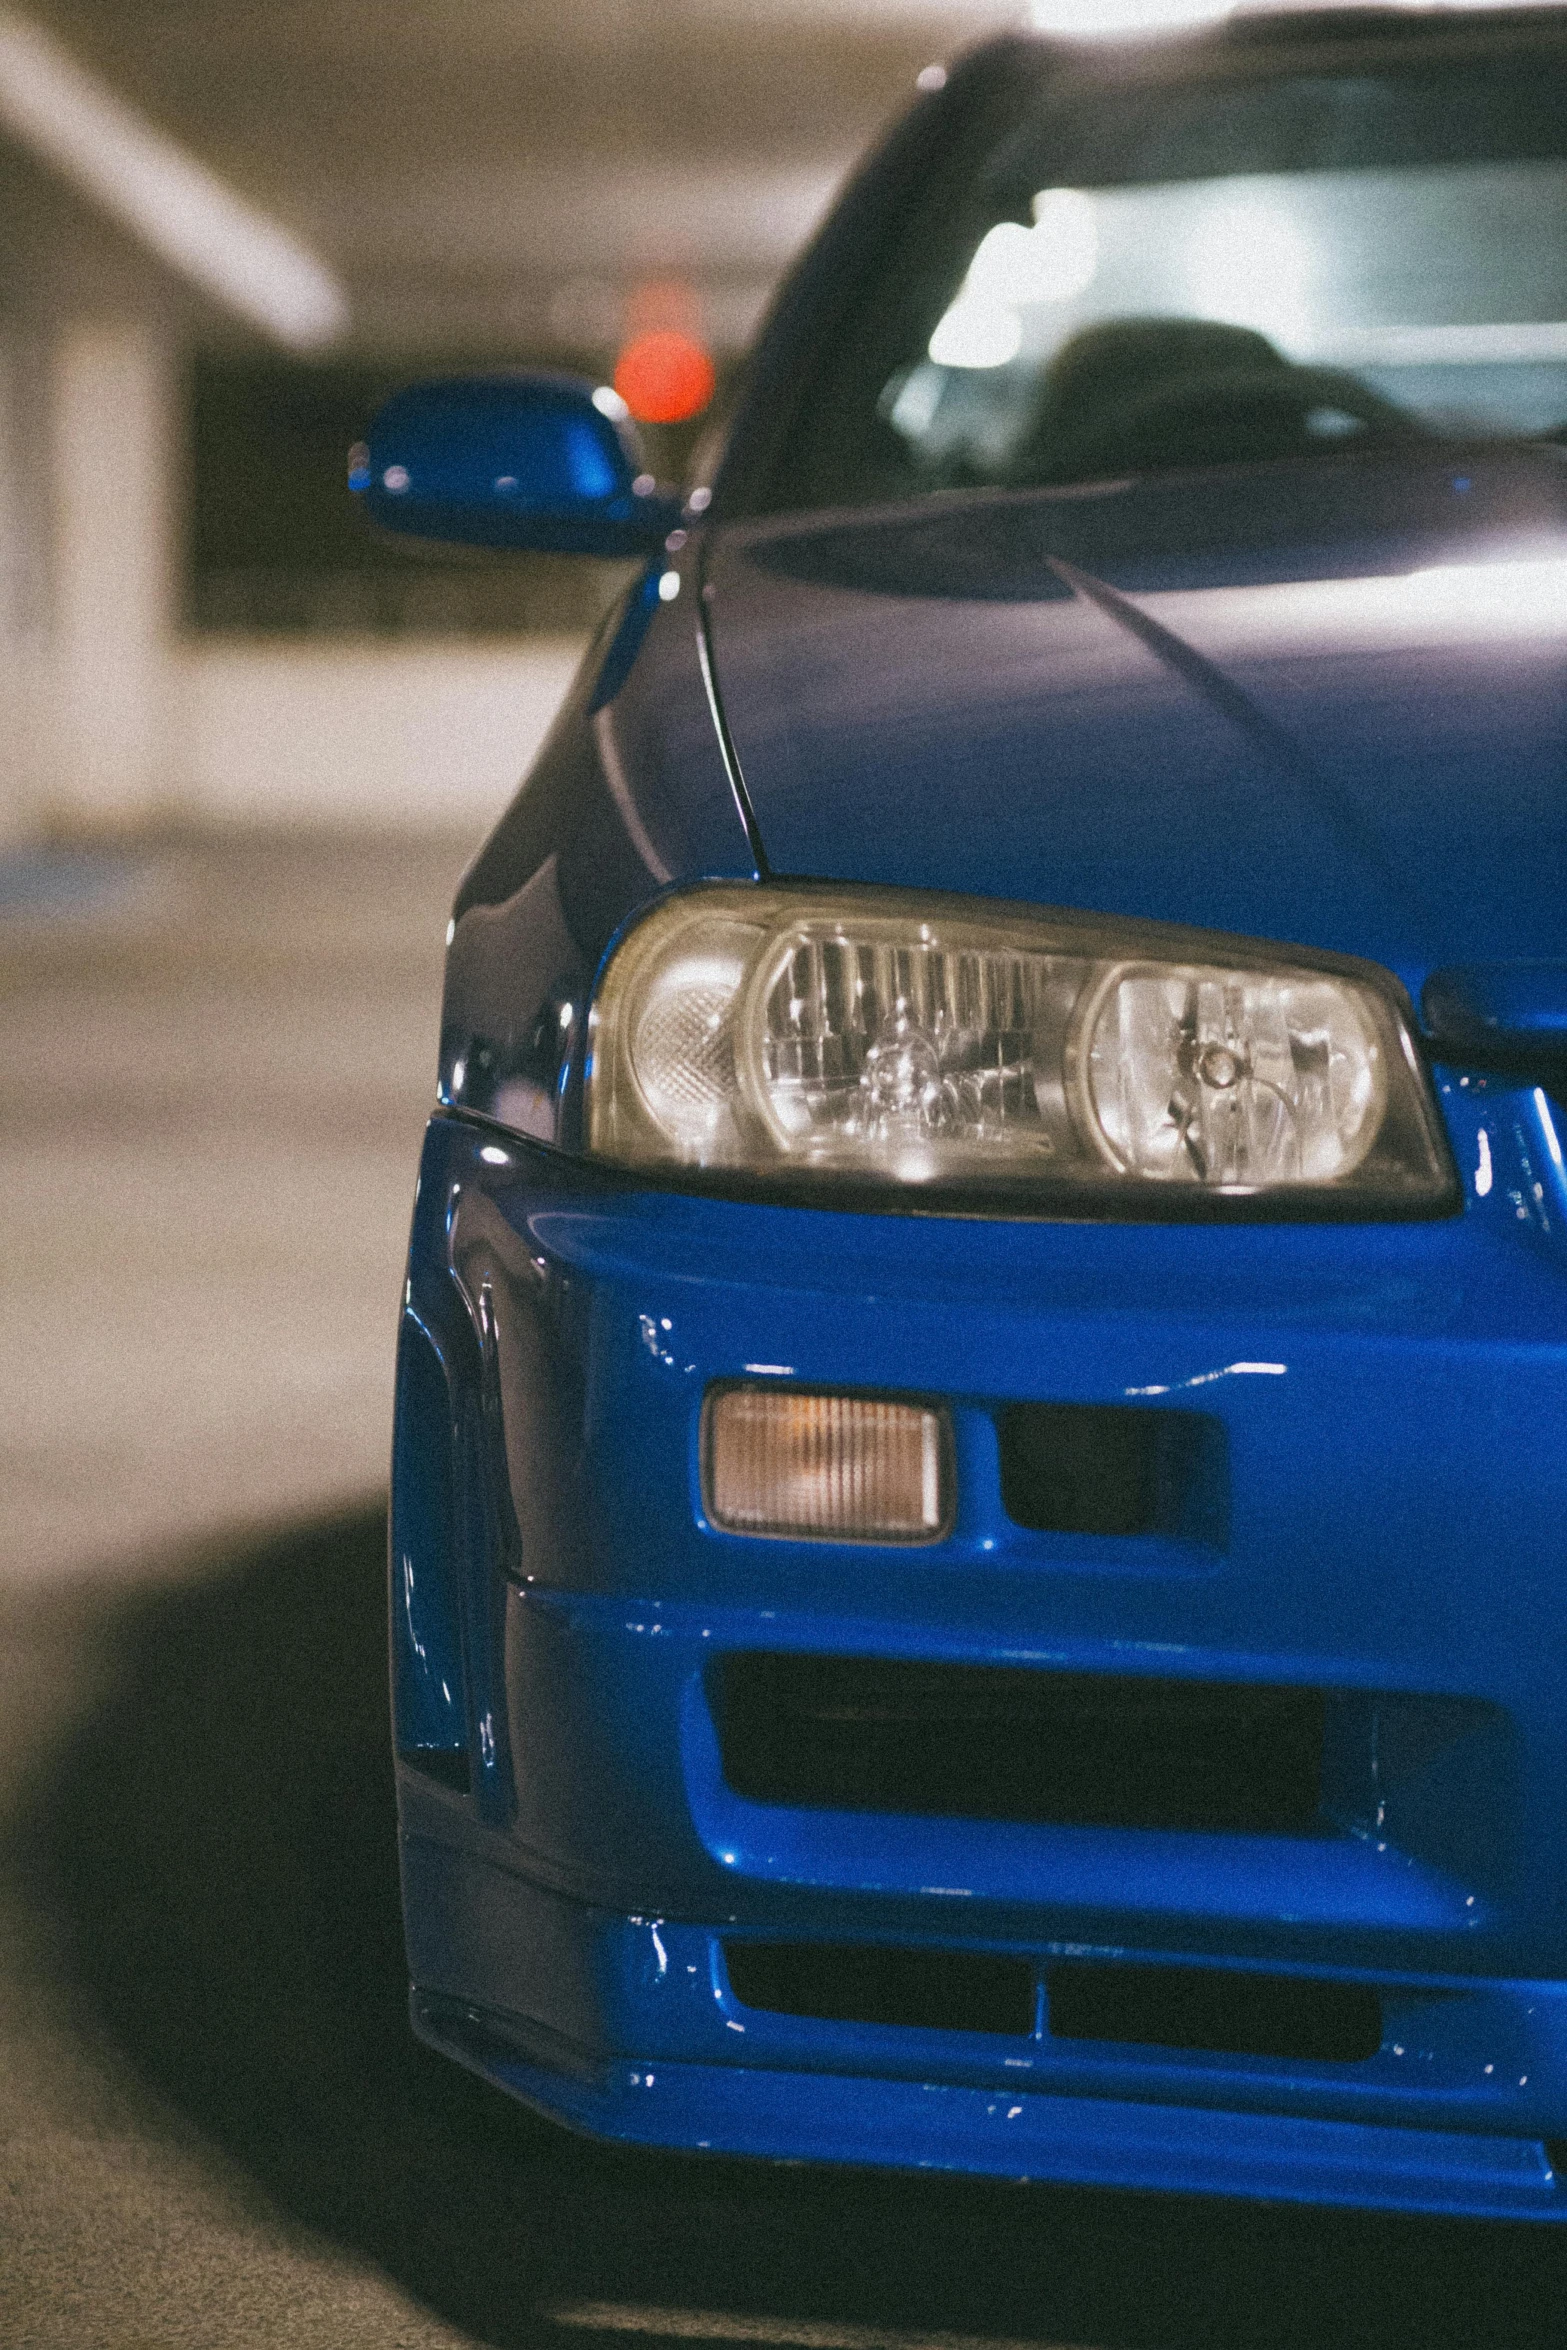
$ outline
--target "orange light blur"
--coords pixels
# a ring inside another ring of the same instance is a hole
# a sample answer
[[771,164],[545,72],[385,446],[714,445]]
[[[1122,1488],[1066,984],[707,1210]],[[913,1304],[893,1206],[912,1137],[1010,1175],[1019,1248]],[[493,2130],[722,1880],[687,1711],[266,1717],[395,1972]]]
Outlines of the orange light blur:
[[639,333],[623,348],[614,370],[613,385],[637,422],[654,424],[681,423],[699,415],[711,400],[716,386],[716,373],[709,352],[694,336],[670,328]]

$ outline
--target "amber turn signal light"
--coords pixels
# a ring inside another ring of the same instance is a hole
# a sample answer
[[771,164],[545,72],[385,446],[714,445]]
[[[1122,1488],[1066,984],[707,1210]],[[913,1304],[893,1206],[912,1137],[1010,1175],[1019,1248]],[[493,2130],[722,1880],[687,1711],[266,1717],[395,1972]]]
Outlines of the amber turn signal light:
[[705,1509],[714,1526],[737,1533],[868,1543],[929,1543],[940,1539],[948,1524],[951,1479],[945,1417],[938,1409],[875,1397],[789,1388],[736,1385],[710,1391],[705,1408],[703,1455]]

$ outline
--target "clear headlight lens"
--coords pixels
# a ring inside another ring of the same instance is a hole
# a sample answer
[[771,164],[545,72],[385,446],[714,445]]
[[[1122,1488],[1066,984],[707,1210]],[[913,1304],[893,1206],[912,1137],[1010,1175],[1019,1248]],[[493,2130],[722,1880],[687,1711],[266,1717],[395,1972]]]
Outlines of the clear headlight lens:
[[1274,950],[1189,933],[884,894],[707,886],[665,901],[626,937],[606,967],[592,1015],[586,1125],[590,1149],[623,1164],[985,1189],[1056,1194],[1246,1196],[1279,1189],[1350,1193],[1367,1210],[1418,1212],[1448,1204],[1452,1177],[1394,983],[1369,965],[1304,966]]
[[1198,966],[1113,969],[1085,1018],[1087,1099],[1095,1126],[1120,1167],[1141,1177],[1224,1186],[1287,1182],[1330,1183],[1352,1175],[1377,1137],[1387,1110],[1388,1076],[1378,1025],[1356,988],[1303,973],[1251,973]]

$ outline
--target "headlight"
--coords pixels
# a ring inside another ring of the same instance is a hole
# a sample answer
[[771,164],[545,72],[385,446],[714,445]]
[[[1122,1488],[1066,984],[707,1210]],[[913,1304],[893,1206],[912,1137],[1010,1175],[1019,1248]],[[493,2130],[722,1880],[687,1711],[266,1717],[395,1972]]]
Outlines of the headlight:
[[736,1173],[815,1186],[916,1186],[943,1194],[1028,1195],[1035,1212],[1168,1213],[1202,1202],[1285,1194],[1348,1214],[1433,1213],[1454,1204],[1453,1178],[1394,980],[1374,968],[1196,933],[900,894],[712,885],[668,898],[626,936],[606,965],[591,1016],[586,1105],[589,1149],[624,1166]]

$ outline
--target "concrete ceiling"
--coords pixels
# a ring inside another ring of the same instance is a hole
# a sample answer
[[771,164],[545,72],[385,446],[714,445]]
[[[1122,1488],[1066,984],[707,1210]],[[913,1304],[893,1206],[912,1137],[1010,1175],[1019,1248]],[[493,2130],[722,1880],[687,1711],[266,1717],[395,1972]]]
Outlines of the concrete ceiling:
[[637,282],[678,273],[695,284],[714,340],[742,341],[772,282],[863,145],[909,100],[918,68],[1020,17],[1022,0],[34,0],[30,12],[126,97],[311,244],[345,281],[353,312],[352,344],[364,352],[612,347]]

